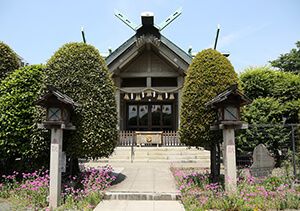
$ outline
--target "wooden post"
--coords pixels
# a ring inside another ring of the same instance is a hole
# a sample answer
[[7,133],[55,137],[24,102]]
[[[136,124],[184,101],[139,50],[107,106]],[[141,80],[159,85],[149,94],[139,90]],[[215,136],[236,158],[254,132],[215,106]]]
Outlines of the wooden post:
[[234,127],[229,126],[224,128],[223,127],[223,132],[224,150],[223,155],[225,175],[225,191],[231,193],[237,192],[236,191],[237,185],[236,162],[235,141]]
[[50,190],[49,203],[50,209],[54,209],[58,207],[60,205],[61,193],[61,164],[62,148],[63,130],[61,129],[51,129],[51,141],[50,162]]

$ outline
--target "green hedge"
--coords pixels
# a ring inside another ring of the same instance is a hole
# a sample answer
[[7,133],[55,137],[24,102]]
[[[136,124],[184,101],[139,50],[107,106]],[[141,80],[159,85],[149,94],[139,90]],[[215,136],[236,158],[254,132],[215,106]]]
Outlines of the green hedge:
[[205,107],[205,104],[219,93],[222,92],[231,85],[238,83],[238,78],[229,60],[220,53],[212,49],[208,49],[202,51],[196,55],[188,69],[184,84],[182,98],[182,104],[180,116],[180,128],[179,133],[182,142],[190,146],[199,146],[209,148],[211,143],[212,138],[209,127],[216,119],[215,112]]
[[37,98],[42,87],[43,75],[43,66],[39,65],[34,65],[30,66],[27,66],[17,70],[7,76],[0,84],[0,160],[20,158],[24,159],[31,156],[31,151],[35,146],[32,147],[31,142],[32,137],[37,134],[33,133],[34,127],[34,116],[37,111],[34,105],[34,102]]
[[246,95],[252,99],[255,99],[261,97],[273,97],[280,100],[282,102],[290,101],[292,100],[296,100],[300,98],[300,75],[296,75],[292,73],[286,72],[276,71],[269,67],[258,67],[254,68],[249,68],[244,71],[240,76],[240,81],[241,79],[243,89]]
[[6,75],[11,72],[19,68],[20,68],[20,61],[17,55],[9,46],[4,43],[0,41],[0,81],[5,78]]
[[72,123],[76,126],[76,130],[72,132],[65,131],[63,147],[68,156],[79,158],[88,157],[93,158],[97,158],[110,155],[116,146],[118,134],[117,129],[117,115],[115,97],[114,93],[115,89],[104,61],[100,55],[98,50],[92,46],[82,43],[69,43],[62,46],[50,59],[46,65],[46,85],[52,85],[68,95],[81,105],[75,110],[75,114]]

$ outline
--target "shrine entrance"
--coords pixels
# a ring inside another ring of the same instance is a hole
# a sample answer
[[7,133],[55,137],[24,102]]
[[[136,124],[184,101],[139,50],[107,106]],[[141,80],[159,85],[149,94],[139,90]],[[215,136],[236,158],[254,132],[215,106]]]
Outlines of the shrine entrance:
[[175,120],[174,103],[154,102],[148,103],[127,103],[126,108],[127,114],[126,112],[127,119],[126,126],[126,130],[137,131],[168,131],[175,130]]

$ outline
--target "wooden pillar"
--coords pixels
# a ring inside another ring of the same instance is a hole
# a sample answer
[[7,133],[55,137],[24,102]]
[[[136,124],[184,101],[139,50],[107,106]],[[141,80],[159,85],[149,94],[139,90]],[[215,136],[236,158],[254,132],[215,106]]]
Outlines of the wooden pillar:
[[117,127],[119,131],[121,127],[122,129],[122,118],[120,114],[121,113],[120,111],[121,95],[120,90],[118,88],[120,88],[121,84],[120,79],[120,77],[116,77],[114,80],[115,86],[117,87],[115,94],[115,98],[116,104],[118,125],[117,126]]
[[[181,103],[182,105],[181,101],[182,93],[182,88],[178,90],[178,113],[177,111],[178,120],[177,125],[179,129],[180,126],[180,117]],[[178,87],[183,87],[184,83],[184,77],[182,76],[178,76],[177,81],[178,85],[177,83]]]
[[63,130],[61,129],[51,129],[51,141],[50,162],[50,188],[49,205],[50,209],[54,209],[58,207],[60,205],[61,193],[61,164],[62,148]]

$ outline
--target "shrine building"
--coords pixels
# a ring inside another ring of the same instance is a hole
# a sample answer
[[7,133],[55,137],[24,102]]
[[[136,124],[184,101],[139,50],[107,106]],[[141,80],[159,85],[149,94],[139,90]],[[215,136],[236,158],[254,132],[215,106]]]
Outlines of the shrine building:
[[115,15],[123,21],[135,31],[135,34],[115,50],[111,52],[106,58],[107,65],[117,89],[115,97],[116,98],[118,115],[118,126],[120,131],[177,131],[179,126],[180,119],[179,114],[181,104],[180,99],[186,72],[192,60],[192,56],[184,51],[160,33],[162,29],[178,16],[176,12],[164,22],[158,26],[154,24],[154,18],[153,13],[142,13],[141,20],[141,25],[136,25],[119,13]]

